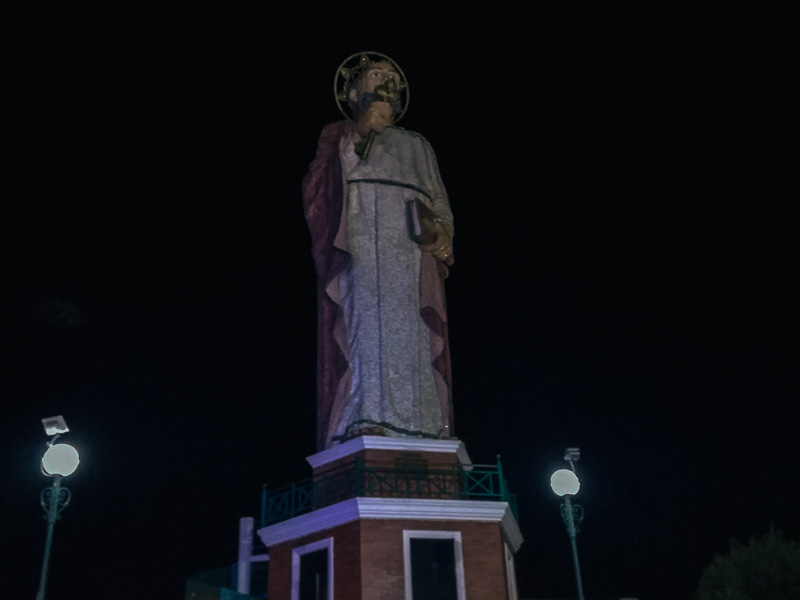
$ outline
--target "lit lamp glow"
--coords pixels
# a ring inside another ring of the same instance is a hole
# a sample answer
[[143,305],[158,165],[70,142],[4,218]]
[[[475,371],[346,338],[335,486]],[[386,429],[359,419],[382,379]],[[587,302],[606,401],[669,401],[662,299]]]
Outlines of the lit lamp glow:
[[79,463],[79,456],[77,450],[69,444],[60,443],[50,446],[45,453],[42,459],[42,466],[47,474],[54,475],[68,476],[75,472]]
[[580,488],[580,483],[577,476],[573,471],[566,469],[560,469],[551,475],[551,487],[558,496],[571,495],[576,495]]

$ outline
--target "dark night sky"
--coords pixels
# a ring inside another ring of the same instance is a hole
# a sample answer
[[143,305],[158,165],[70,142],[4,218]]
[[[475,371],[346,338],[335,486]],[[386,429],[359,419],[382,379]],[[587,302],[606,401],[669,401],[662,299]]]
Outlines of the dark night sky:
[[257,515],[262,482],[274,488],[309,475],[304,458],[314,452],[315,282],[299,190],[321,126],[338,118],[330,87],[339,61],[358,50],[379,50],[397,59],[411,81],[411,109],[401,125],[422,132],[435,147],[456,218],[456,260],[448,284],[457,432],[475,463],[493,462],[498,453],[519,503],[524,543],[517,557],[522,597],[569,597],[574,587],[569,545],[548,480],[567,446],[580,446],[584,523],[578,541],[588,598],[688,598],[713,554],[772,525],[800,539],[800,488],[790,407],[798,401],[797,236],[783,185],[789,155],[766,135],[781,123],[780,89],[771,88],[756,56],[755,23],[728,37],[720,24],[594,28],[561,20],[506,34],[493,43],[471,25],[427,48],[417,36],[367,35],[352,43],[341,35],[296,37],[297,48],[276,41],[252,25],[216,23],[207,14],[202,28],[172,25],[154,29],[30,36],[17,47],[12,175],[3,210],[2,437],[6,445],[0,518],[0,585],[22,599],[35,595],[45,531],[37,496],[47,483],[36,466],[45,442],[39,419],[63,413],[83,462],[67,483],[74,497],[56,528],[48,598],[180,598],[186,576],[234,561],[239,516]]

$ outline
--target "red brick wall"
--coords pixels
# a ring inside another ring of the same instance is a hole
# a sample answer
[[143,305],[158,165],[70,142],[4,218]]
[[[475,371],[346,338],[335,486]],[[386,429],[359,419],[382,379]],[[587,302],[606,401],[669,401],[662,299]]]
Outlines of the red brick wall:
[[461,531],[465,578],[466,596],[471,600],[501,600],[506,598],[506,589],[500,528],[498,524],[488,523],[399,520],[361,520],[363,596],[361,600],[404,600],[405,575],[403,549],[403,530]]
[[323,465],[313,470],[313,476],[317,477],[328,472],[350,468],[357,456],[365,466],[389,466],[406,462],[427,464],[429,468],[437,469],[442,468],[448,468],[455,463],[459,462],[455,452],[451,453],[423,451],[419,452],[391,450],[365,449]]
[[291,600],[292,549],[330,537],[334,537],[333,550],[334,578],[334,600],[357,600],[361,599],[360,538],[359,523],[356,521],[322,531],[300,538],[276,545],[270,548],[269,595],[270,600]]
[[359,522],[355,521],[334,529],[336,533],[334,540],[334,600],[357,600],[361,598],[362,577],[361,568],[361,535]]
[[506,588],[500,527],[494,523],[401,520],[382,520],[364,519],[273,546],[270,550],[269,600],[291,600],[291,586],[292,549],[329,537],[334,537],[334,600],[405,600],[405,577],[403,547],[403,530],[461,531],[466,591],[468,600],[502,600],[506,598]]
[[463,547],[467,596],[471,600],[500,600],[506,598],[507,591],[503,553],[502,538],[499,524],[491,523],[464,523],[462,531],[462,541]]
[[291,581],[292,559],[291,552],[292,546],[290,542],[273,546],[269,550],[269,564],[268,597],[272,600],[291,600]]

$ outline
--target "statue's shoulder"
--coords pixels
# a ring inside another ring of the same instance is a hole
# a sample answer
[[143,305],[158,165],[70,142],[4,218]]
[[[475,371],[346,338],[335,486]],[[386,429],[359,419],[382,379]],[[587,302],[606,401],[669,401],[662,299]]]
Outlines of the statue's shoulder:
[[394,133],[394,134],[408,142],[421,145],[426,147],[430,147],[428,140],[421,134],[415,131],[413,131],[396,126],[392,126],[391,129]]
[[347,120],[341,120],[325,125],[322,129],[320,136],[320,138],[327,137],[340,136],[347,132],[352,122]]
[[327,155],[337,152],[341,138],[349,131],[350,121],[341,120],[324,126],[318,138],[317,147],[318,157],[320,154]]

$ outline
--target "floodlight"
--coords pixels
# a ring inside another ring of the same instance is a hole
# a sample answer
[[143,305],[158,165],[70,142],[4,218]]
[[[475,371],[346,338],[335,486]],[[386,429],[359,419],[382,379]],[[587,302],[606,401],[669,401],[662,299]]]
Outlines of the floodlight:
[[68,432],[69,430],[63,416],[59,415],[53,417],[42,419],[42,421],[45,431],[48,436],[52,436]]
[[551,487],[558,496],[571,495],[576,495],[580,488],[580,483],[575,473],[568,469],[560,469],[551,475]]
[[79,463],[79,458],[77,450],[72,445],[60,443],[50,446],[45,453],[42,459],[42,465],[44,469],[48,474],[53,475],[69,476],[76,470]]

